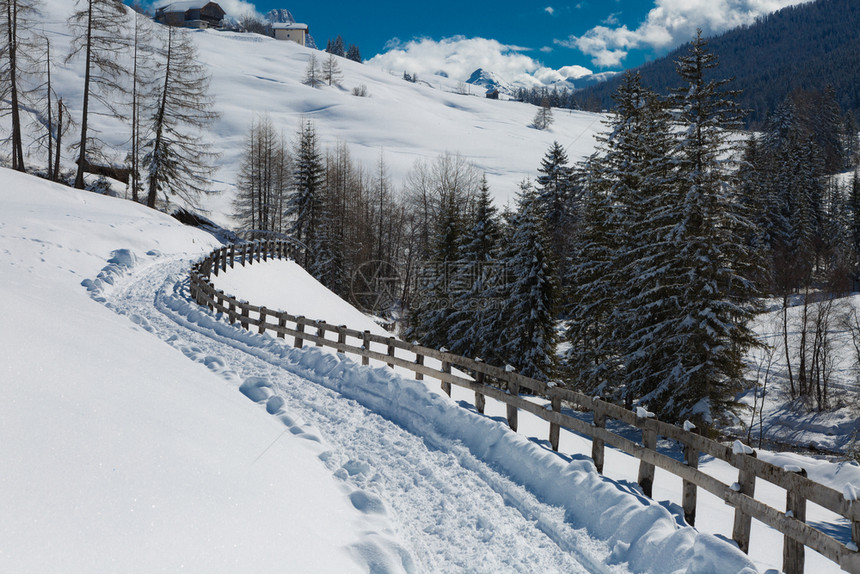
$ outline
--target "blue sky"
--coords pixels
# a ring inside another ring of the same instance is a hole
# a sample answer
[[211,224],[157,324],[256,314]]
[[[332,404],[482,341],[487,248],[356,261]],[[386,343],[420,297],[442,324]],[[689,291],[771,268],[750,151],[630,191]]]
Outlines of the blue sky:
[[327,40],[340,34],[347,44],[357,44],[363,57],[383,67],[433,73],[443,71],[456,78],[479,67],[494,66],[501,73],[514,76],[518,69],[533,76],[550,76],[549,70],[567,75],[581,75],[584,67],[593,72],[627,69],[662,55],[690,39],[699,27],[708,35],[753,22],[755,17],[805,0],[577,0],[570,1],[490,0],[469,1],[442,0],[429,4],[384,0],[369,2],[321,2],[317,0],[218,0],[229,14],[243,13],[253,9],[262,14],[273,8],[287,8],[299,22],[306,23],[320,48],[324,48]]

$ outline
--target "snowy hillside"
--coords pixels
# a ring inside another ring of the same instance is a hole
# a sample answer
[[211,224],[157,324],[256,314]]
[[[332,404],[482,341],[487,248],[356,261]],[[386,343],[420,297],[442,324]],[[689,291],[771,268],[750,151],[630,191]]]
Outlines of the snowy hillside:
[[[394,184],[398,189],[417,160],[432,160],[443,152],[459,153],[486,172],[493,192],[501,205],[512,198],[521,179],[536,176],[541,158],[555,139],[565,146],[572,162],[592,152],[594,133],[601,128],[600,116],[581,112],[560,111],[549,130],[540,131],[529,127],[537,108],[519,102],[486,100],[481,89],[474,90],[480,95],[459,95],[456,81],[438,76],[421,77],[417,84],[402,80],[404,70],[384,70],[342,58],[337,60],[343,74],[342,85],[314,88],[301,84],[312,53],[321,61],[325,53],[259,35],[196,30],[193,34],[201,59],[212,75],[211,90],[220,117],[208,138],[221,155],[211,188],[225,193],[209,197],[204,204],[219,223],[229,224],[230,205],[244,138],[253,119],[259,114],[269,114],[275,126],[290,138],[296,133],[303,118],[313,119],[323,149],[344,142],[368,173],[372,173],[382,153]],[[64,64],[58,57],[53,72],[56,92],[61,95],[76,121],[80,118],[83,69],[80,59]],[[68,0],[44,0],[45,34],[53,41],[53,53],[66,55],[70,38],[66,18],[74,4]],[[121,122],[98,117],[91,118],[107,142],[125,151],[130,129]],[[369,97],[352,96],[352,89],[364,85]],[[33,149],[28,162],[40,165],[43,161]],[[63,163],[71,167],[73,158],[67,153]],[[0,123],[0,130],[9,129],[5,121]]]

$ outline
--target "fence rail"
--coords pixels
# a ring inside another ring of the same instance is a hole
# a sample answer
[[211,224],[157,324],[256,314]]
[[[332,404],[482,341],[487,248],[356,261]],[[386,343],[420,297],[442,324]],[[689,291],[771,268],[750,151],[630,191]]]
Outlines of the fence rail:
[[[645,495],[652,495],[655,466],[683,479],[682,506],[687,523],[695,525],[697,489],[701,488],[713,494],[735,509],[732,537],[744,552],[749,552],[750,528],[752,518],[784,534],[783,570],[788,574],[802,573],[804,569],[804,546],[815,550],[847,571],[860,574],[860,501],[847,499],[841,492],[807,478],[805,471],[792,467],[784,468],[758,459],[754,453],[738,453],[732,448],[691,431],[651,418],[644,418],[619,406],[563,387],[551,385],[481,361],[375,334],[250,304],[216,289],[210,278],[238,264],[244,265],[276,258],[298,259],[302,246],[278,238],[230,245],[216,250],[192,266],[190,274],[190,292],[193,300],[248,330],[255,326],[257,333],[274,332],[278,338],[293,337],[295,347],[301,348],[305,342],[333,348],[339,353],[360,356],[365,366],[373,359],[412,371],[419,380],[427,376],[438,379],[449,396],[453,385],[474,391],[476,409],[483,414],[486,396],[506,404],[508,425],[516,432],[518,410],[526,411],[549,423],[549,440],[553,450],[558,450],[560,427],[592,438],[592,460],[599,472],[603,473],[605,444],[640,459],[638,481]],[[852,542],[849,546],[805,522],[807,500],[846,518],[850,522]],[[712,456],[738,468],[738,482],[729,485],[699,470],[698,459],[701,454]],[[757,478],[786,489],[786,512],[776,509],[754,498]],[[683,445],[685,461],[681,462],[656,451],[657,436],[677,441]],[[607,418],[619,421],[642,430],[641,444],[606,429]],[[593,422],[589,423],[562,412],[563,401],[593,414]],[[522,390],[550,401],[551,409],[521,397]],[[439,360],[441,368],[425,365],[425,357]]]

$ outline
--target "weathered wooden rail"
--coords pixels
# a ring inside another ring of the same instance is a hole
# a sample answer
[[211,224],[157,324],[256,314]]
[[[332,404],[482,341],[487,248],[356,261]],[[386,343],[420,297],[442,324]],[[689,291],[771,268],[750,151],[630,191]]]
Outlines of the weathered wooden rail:
[[[301,246],[281,240],[266,240],[225,246],[192,266],[190,274],[190,292],[195,301],[249,330],[254,326],[260,334],[271,330],[278,338],[293,337],[295,347],[301,348],[305,342],[334,348],[337,353],[359,355],[366,366],[371,359],[412,371],[419,380],[427,376],[438,379],[449,396],[452,384],[474,391],[476,409],[483,414],[486,396],[505,403],[509,427],[516,432],[518,410],[529,412],[549,423],[549,441],[553,450],[558,450],[560,427],[592,438],[592,460],[598,471],[603,473],[605,444],[640,459],[638,482],[646,495],[651,496],[656,466],[683,479],[682,504],[685,518],[690,525],[695,524],[698,487],[708,491],[735,509],[732,537],[744,552],[749,552],[751,520],[755,519],[784,534],[783,570],[788,574],[802,573],[804,569],[804,548],[809,547],[851,573],[860,573],[860,501],[846,499],[843,493],[809,479],[803,469],[778,466],[758,459],[754,454],[740,453],[731,447],[679,427],[650,418],[643,418],[624,408],[566,388],[545,383],[480,361],[378,335],[249,304],[214,288],[211,277],[239,264],[244,265],[273,258],[299,258]],[[852,542],[849,546],[805,522],[807,500],[846,518],[850,522]],[[703,454],[722,460],[738,469],[738,482],[729,485],[699,470],[698,459]],[[786,510],[780,510],[754,499],[756,480],[764,480],[786,490]],[[656,451],[657,436],[678,441],[684,447],[684,461],[680,462]],[[606,429],[606,419],[614,419],[642,430],[642,442],[635,442]],[[562,402],[593,413],[593,422],[589,423],[562,412]],[[551,410],[519,395],[523,392],[550,400]],[[442,368],[425,365],[426,356],[438,360]]]

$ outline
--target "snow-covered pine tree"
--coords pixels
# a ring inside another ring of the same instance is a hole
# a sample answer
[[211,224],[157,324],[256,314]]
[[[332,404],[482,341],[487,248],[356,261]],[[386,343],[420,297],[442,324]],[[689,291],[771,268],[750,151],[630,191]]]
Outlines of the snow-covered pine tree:
[[568,273],[570,246],[575,229],[578,197],[576,197],[573,170],[568,164],[567,154],[558,141],[554,141],[542,159],[537,180],[538,190],[536,201],[543,212],[550,237],[550,252],[559,280],[557,282],[560,286]]
[[647,244],[643,222],[649,209],[653,209],[657,187],[668,185],[667,162],[670,157],[671,147],[667,117],[656,97],[642,87],[638,74],[628,73],[614,95],[615,113],[606,120],[606,133],[599,137],[599,150],[588,161],[585,169],[587,193],[584,202],[582,229],[572,250],[574,259],[569,280],[567,312],[568,318],[567,337],[571,345],[567,358],[568,366],[587,390],[618,400],[632,401],[633,396],[625,378],[624,356],[628,351],[624,344],[630,330],[631,300],[642,286],[631,282],[632,265],[645,253],[635,253]]
[[493,287],[501,284],[504,268],[498,257],[499,228],[497,210],[493,203],[486,177],[484,176],[461,241],[457,263],[454,267],[455,283],[461,287],[460,291],[452,293],[453,300],[449,319],[450,327],[447,335],[450,351],[463,356],[489,358],[496,354],[489,344],[495,331],[492,321],[496,316],[492,308],[494,301],[489,297]]
[[143,161],[148,167],[148,187],[147,206],[155,208],[159,192],[164,192],[164,199],[172,195],[193,206],[199,194],[205,192],[212,166],[217,155],[201,137],[201,133],[219,115],[212,110],[213,102],[208,93],[209,79],[205,67],[200,64],[194,43],[188,31],[168,26],[166,30],[167,36],[159,64],[161,76],[157,102],[149,131],[151,138],[145,145],[147,152]]
[[760,264],[758,254],[743,241],[753,232],[751,221],[744,215],[737,193],[739,188],[732,165],[737,155],[732,138],[732,131],[740,128],[740,112],[730,93],[723,90],[728,81],[706,80],[706,73],[718,64],[699,31],[688,54],[677,61],[677,71],[684,85],[674,93],[673,107],[679,111],[680,135],[675,157],[680,195],[664,203],[677,209],[668,218],[675,221],[660,262],[673,268],[672,275],[684,281],[675,286],[679,312],[667,315],[664,332],[672,336],[669,344],[674,346],[673,364],[665,370],[667,375],[656,388],[638,398],[669,421],[689,419],[703,424],[702,428],[727,417],[737,405],[735,395],[745,386],[743,356],[758,341],[748,325],[757,309],[757,288],[749,278],[757,275]]
[[450,281],[458,259],[463,223],[463,215],[461,211],[460,196],[456,189],[442,189],[431,246],[430,258],[422,263],[422,267],[419,271],[419,286],[414,307],[410,315],[407,338],[420,340],[424,345],[440,348],[449,346],[448,333],[450,327],[452,294]]
[[[521,184],[518,200],[518,210],[512,222],[512,235],[504,249],[502,258],[506,268],[507,282],[503,289],[505,295],[495,309],[496,319],[492,325],[495,329],[497,354],[517,368],[518,372],[526,376],[545,381],[551,380],[555,375],[557,366],[556,347],[556,335],[553,310],[557,289],[549,252],[549,238],[544,224],[543,215],[535,200],[536,192],[531,182],[526,181]],[[493,335],[492,330],[485,335]]]

